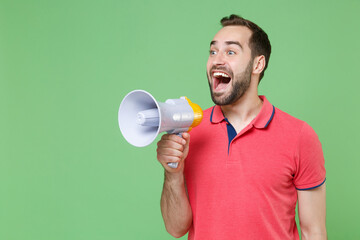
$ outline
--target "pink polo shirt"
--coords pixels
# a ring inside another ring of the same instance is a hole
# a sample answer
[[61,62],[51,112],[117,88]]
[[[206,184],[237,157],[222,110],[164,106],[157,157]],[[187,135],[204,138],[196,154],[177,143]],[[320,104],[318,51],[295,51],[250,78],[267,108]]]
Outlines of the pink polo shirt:
[[323,154],[321,144],[314,130],[306,123],[272,106],[264,96],[258,96],[264,101],[261,111],[251,123],[235,136],[229,145],[228,139],[227,124],[219,106],[215,106],[204,111],[204,117],[202,123],[191,131],[190,151],[185,164],[185,178],[190,202],[193,214],[193,222],[188,235],[188,239],[195,240],[203,240],[268,239],[284,240],[289,239],[299,239],[298,232],[295,221],[295,208],[297,200],[297,190],[305,190],[317,187],[323,184],[325,180],[325,171]]

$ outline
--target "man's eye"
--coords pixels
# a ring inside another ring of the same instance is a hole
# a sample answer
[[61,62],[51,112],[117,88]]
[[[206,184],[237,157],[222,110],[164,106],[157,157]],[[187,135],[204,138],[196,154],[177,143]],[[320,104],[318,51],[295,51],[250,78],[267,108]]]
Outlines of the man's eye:
[[208,51],[210,52],[210,55],[215,55],[216,53],[216,51],[212,50]]
[[235,52],[231,50],[230,50],[226,53],[229,55],[235,55]]

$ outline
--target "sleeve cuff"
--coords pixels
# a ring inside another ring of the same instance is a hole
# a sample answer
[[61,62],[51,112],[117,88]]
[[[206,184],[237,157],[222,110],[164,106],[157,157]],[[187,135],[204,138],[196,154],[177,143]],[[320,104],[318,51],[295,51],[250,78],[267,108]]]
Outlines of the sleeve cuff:
[[318,183],[316,183],[315,182],[315,186],[313,186],[314,184],[312,184],[304,185],[298,188],[299,187],[294,187],[298,190],[302,190],[300,191],[305,190],[309,190],[314,189],[318,187],[319,187],[325,183],[326,179],[326,177],[322,182]]

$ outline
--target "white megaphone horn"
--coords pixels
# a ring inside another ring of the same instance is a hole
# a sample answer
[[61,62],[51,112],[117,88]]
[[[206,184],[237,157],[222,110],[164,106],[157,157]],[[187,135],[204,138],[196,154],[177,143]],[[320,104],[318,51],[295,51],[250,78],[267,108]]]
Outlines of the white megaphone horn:
[[[180,134],[189,131],[201,122],[203,115],[202,109],[198,105],[191,102],[188,98],[184,97],[177,99],[168,99],[165,103],[156,101],[154,97],[149,93],[143,90],[134,90],[126,95],[122,101],[119,108],[118,117],[119,126],[122,133],[127,142],[137,147],[144,147],[152,143],[160,132],[165,132],[173,134]],[[177,163],[168,163],[169,166],[173,168],[177,168]]]

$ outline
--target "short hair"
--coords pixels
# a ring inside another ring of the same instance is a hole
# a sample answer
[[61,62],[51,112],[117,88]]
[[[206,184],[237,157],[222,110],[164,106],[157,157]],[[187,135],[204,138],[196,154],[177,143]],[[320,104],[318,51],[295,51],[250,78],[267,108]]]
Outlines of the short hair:
[[226,17],[222,18],[220,22],[223,27],[230,26],[244,26],[248,28],[252,31],[252,34],[249,40],[249,46],[251,50],[252,59],[253,59],[257,56],[264,55],[265,59],[265,66],[263,71],[261,72],[259,82],[263,77],[268,64],[271,52],[271,45],[267,35],[259,26],[252,22],[237,15],[233,14],[228,17]]

